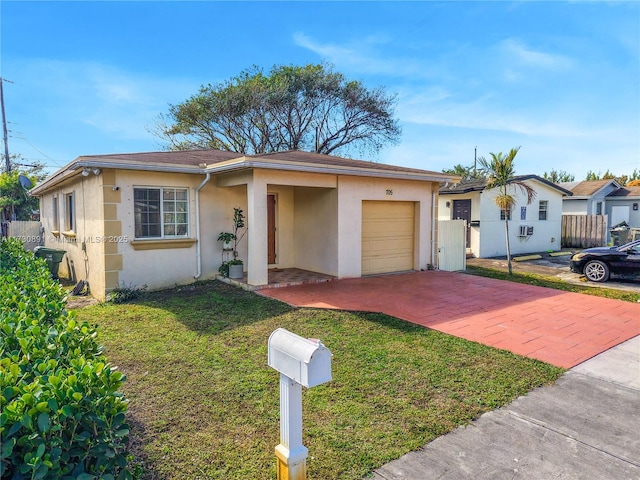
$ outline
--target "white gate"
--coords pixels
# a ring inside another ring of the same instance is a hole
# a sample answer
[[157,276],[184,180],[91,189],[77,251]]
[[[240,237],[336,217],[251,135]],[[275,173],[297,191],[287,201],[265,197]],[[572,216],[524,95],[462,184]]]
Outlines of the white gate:
[[621,222],[625,222],[629,225],[630,215],[630,206],[612,206],[611,217],[611,222],[609,227],[613,227]]
[[438,266],[440,270],[449,271],[458,271],[466,269],[466,230],[467,228],[465,220],[448,220],[438,222]]
[[44,238],[42,238],[41,229],[41,223],[37,221],[13,221],[9,223],[8,230],[8,236],[20,239],[23,243],[26,250],[32,250],[37,246],[44,245]]

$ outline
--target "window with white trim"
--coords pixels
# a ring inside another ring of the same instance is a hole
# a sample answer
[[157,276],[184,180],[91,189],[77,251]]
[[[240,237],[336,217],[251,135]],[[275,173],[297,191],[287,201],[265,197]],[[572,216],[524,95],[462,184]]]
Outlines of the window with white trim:
[[506,220],[510,221],[511,219],[511,210],[509,209],[501,209],[500,212],[500,220]]
[[75,227],[75,197],[73,192],[64,195],[65,203],[65,231],[74,231]]
[[540,200],[539,203],[539,220],[543,221],[547,220],[548,208],[548,201],[546,200]]
[[134,196],[135,238],[183,238],[188,236],[188,224],[189,212],[188,189],[184,188],[164,187],[134,187]]
[[56,195],[52,197],[52,207],[53,227],[53,231],[59,231],[59,203],[58,196]]

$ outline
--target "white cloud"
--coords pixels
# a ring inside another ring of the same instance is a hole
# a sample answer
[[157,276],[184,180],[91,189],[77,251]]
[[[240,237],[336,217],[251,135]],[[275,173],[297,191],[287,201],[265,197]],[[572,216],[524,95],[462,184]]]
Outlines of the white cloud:
[[582,128],[566,122],[562,122],[549,118],[551,115],[527,111],[520,111],[501,108],[496,98],[489,93],[467,102],[463,102],[450,95],[438,97],[430,93],[424,94],[418,93],[401,96],[398,107],[398,115],[404,121],[418,124],[482,130],[494,130],[525,135],[564,136],[579,137],[586,134]]
[[21,113],[31,124],[50,122],[72,125],[84,124],[100,132],[125,139],[148,139],[150,135],[145,127],[153,123],[158,114],[166,111],[168,103],[182,101],[196,90],[197,85],[183,79],[159,78],[122,70],[109,65],[92,62],[72,62],[38,59],[22,61],[13,77],[19,78],[16,93],[23,95],[23,99],[18,98]]
[[509,60],[523,66],[548,69],[553,70],[564,70],[572,67],[572,61],[565,56],[557,54],[552,54],[534,50],[524,45],[520,40],[513,38],[509,38],[500,42],[498,47],[507,54]]
[[[438,75],[438,69],[433,67],[433,63],[428,64],[420,59],[403,57],[397,55],[391,56],[385,56],[380,53],[380,47],[389,44],[390,40],[385,36],[368,36],[361,39],[354,39],[343,44],[329,43],[323,43],[315,40],[301,32],[296,32],[293,36],[294,43],[298,46],[309,50],[319,55],[322,59],[336,65],[340,70],[348,69],[363,74],[385,75],[391,77],[398,77],[431,78]],[[395,45],[393,50],[398,51],[399,47]]]

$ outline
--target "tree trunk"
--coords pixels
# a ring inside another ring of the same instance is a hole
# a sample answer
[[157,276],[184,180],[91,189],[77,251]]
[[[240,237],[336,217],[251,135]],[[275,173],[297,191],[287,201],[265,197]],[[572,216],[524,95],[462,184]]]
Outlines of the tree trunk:
[[508,225],[508,221],[506,218],[505,221],[506,243],[506,248],[508,267],[508,271],[509,275],[512,275],[512,266],[510,250],[509,230]]

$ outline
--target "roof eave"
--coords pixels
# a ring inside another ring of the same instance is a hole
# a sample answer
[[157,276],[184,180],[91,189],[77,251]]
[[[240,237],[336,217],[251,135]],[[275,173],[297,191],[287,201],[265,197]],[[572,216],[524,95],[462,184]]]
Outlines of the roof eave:
[[358,176],[415,180],[435,182],[456,182],[460,180],[460,177],[450,175],[427,172],[423,173],[416,172],[396,171],[381,169],[363,168],[348,166],[325,165],[321,164],[280,161],[264,161],[244,157],[239,159],[235,159],[211,165],[204,170],[207,173],[226,173],[234,171],[249,169],[267,169],[274,170],[295,171],[309,173],[319,173]]
[[71,162],[38,185],[29,192],[35,196],[41,195],[78,174],[78,170],[85,168],[117,169],[126,170],[135,170],[150,171],[172,173],[187,173],[192,174],[205,173],[199,166],[189,166],[174,164],[159,164],[157,163],[145,164],[129,162],[123,162],[100,160],[87,160],[81,157]]
[[32,189],[32,195],[41,195],[76,175],[78,170],[85,168],[94,168],[149,171],[169,173],[204,174],[209,173],[216,174],[256,168],[264,169],[345,175],[384,178],[403,179],[443,183],[448,182],[454,183],[460,181],[460,177],[432,172],[395,171],[391,170],[348,166],[327,165],[312,163],[289,162],[278,160],[265,161],[244,156],[205,166],[189,166],[174,164],[169,164],[129,162],[92,159],[85,157],[80,157],[73,161]]

